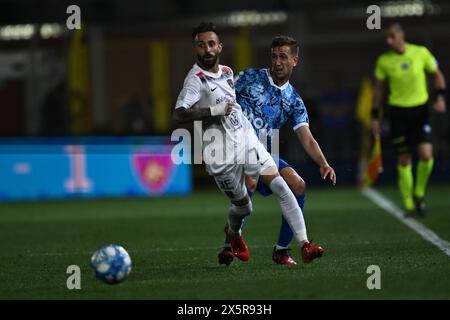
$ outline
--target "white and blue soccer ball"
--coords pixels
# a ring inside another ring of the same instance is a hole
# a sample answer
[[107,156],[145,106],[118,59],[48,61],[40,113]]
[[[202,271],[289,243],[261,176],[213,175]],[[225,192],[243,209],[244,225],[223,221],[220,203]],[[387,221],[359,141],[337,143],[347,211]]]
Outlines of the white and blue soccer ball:
[[95,272],[96,278],[108,284],[115,284],[124,281],[130,274],[132,267],[131,259],[127,251],[122,246],[114,244],[109,244],[97,249],[91,257],[91,266]]

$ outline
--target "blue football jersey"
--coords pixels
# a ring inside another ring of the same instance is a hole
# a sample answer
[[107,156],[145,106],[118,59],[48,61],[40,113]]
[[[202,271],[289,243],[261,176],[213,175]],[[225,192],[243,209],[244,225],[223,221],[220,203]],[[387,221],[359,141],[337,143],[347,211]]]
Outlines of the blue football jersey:
[[304,125],[308,125],[309,121],[306,108],[301,98],[289,82],[280,87],[274,84],[268,69],[247,69],[238,74],[235,81],[236,98],[244,113],[254,128],[259,137],[263,134],[269,134],[269,140],[268,149],[270,149],[270,138],[272,129],[279,129],[285,125],[289,119],[294,130]]

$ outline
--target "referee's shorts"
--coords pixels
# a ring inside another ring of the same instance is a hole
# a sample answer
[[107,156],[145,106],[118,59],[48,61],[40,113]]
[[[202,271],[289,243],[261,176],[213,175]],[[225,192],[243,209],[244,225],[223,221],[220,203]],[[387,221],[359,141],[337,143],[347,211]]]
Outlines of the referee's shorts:
[[426,103],[415,107],[407,107],[389,106],[390,116],[391,135],[392,141],[398,155],[404,154],[412,152],[412,148],[416,147],[418,144],[426,142],[431,142],[431,133],[430,114],[428,104]]

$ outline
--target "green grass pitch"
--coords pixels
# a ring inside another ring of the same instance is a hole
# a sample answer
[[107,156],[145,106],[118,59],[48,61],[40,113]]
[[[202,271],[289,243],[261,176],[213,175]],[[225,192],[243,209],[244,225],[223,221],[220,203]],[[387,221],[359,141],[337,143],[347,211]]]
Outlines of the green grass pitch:
[[[331,188],[308,190],[305,214],[309,236],[326,249],[324,257],[305,266],[300,260],[298,245],[293,244],[293,255],[299,263],[294,267],[275,265],[271,259],[271,252],[278,233],[281,213],[274,197],[254,196],[254,212],[245,228],[245,237],[251,251],[251,259],[247,262],[234,261],[229,268],[217,264],[217,254],[223,241],[223,228],[226,217],[227,200],[216,188],[208,192],[197,192],[189,197],[52,201],[48,202],[0,204],[0,299],[7,299],[432,299],[450,299],[450,257],[379,208],[353,188]],[[91,254],[97,247],[110,243],[122,244],[132,256],[133,269],[128,280],[118,285],[106,285],[95,279],[89,264]],[[430,215],[421,221],[445,240],[450,240],[450,186],[431,186],[428,193]],[[81,290],[67,290],[67,267],[74,264],[81,266]],[[374,264],[381,268],[381,290],[367,290],[367,266]],[[379,190],[398,204],[398,191],[393,187]]]

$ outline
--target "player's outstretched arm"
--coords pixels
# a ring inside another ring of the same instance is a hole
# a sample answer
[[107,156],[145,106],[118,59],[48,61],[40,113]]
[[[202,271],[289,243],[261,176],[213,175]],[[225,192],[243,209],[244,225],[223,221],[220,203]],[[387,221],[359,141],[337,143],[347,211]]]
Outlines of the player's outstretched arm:
[[173,119],[178,123],[187,123],[199,120],[202,120],[210,117],[217,116],[229,115],[232,110],[232,104],[227,102],[223,102],[216,105],[212,106],[208,108],[187,108],[181,107],[174,110],[173,115]]
[[319,165],[320,169],[321,178],[325,179],[328,177],[332,182],[334,186],[336,183],[336,174],[334,170],[328,163],[319,145],[313,136],[308,126],[300,126],[296,131],[297,135],[305,150],[315,163]]
[[203,109],[198,108],[194,109],[190,108],[191,109],[183,108],[179,108],[174,110],[173,114],[173,118],[175,122],[180,124],[183,123],[187,123],[192,122],[197,120],[201,120],[206,118],[211,117],[211,112],[209,108],[201,108]]

